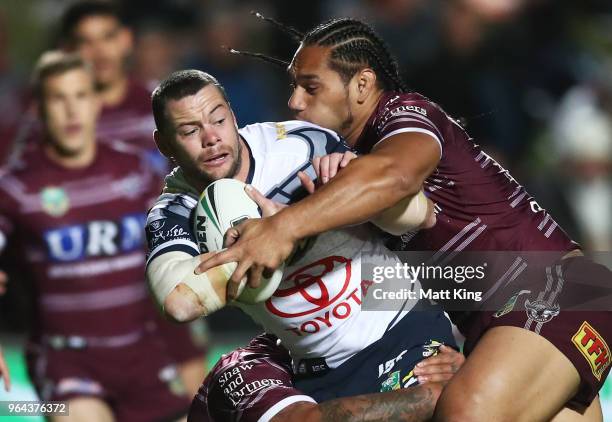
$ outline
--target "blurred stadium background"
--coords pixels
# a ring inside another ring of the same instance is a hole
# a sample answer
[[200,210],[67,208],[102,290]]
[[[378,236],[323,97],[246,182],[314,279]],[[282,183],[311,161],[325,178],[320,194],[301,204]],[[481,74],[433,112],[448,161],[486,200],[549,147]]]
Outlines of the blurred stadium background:
[[[124,0],[125,18],[136,34],[135,50],[129,64],[133,77],[152,87],[173,69],[192,67],[211,72],[225,85],[241,125],[259,121],[282,120],[289,117],[286,105],[290,86],[281,69],[245,58],[229,55],[220,45],[267,53],[288,60],[295,47],[288,36],[250,15],[252,9],[303,30],[333,16],[355,16],[373,23],[400,61],[403,76],[411,88],[428,96],[464,122],[469,132],[547,207],[566,230],[589,250],[610,251],[612,244],[612,62],[612,3],[605,0],[328,0],[260,1],[200,0]],[[33,64],[41,52],[56,45],[58,22],[68,0],[1,0],[0,5],[0,157],[6,157],[13,147],[27,108],[28,79]],[[5,298],[0,299],[0,342],[4,347],[15,385],[9,397],[0,389],[0,400],[32,399],[34,395],[27,378],[20,346],[28,323],[28,308],[18,294],[11,294],[19,281],[14,279]],[[211,363],[223,352],[245,342],[258,328],[236,312],[224,311],[210,318]],[[612,383],[608,382],[601,393],[604,414],[612,421]]]

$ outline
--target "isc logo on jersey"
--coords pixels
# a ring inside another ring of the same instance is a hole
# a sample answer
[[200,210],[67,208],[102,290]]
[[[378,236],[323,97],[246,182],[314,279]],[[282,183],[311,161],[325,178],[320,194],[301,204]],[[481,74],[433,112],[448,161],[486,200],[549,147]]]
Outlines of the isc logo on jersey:
[[78,261],[89,257],[106,256],[111,256],[119,253],[132,251],[142,247],[144,241],[143,230],[146,219],[144,214],[140,213],[123,216],[120,221],[90,221],[84,224],[72,225],[46,231],[44,235],[50,259],[57,262],[65,262]]
[[[199,198],[194,217],[194,230],[201,252],[223,250],[225,233],[228,229],[237,225],[249,218],[261,218],[257,204],[249,198],[244,189],[246,185],[242,182],[234,179],[221,179],[214,182],[207,187]],[[260,287],[253,289],[246,286],[246,279],[243,280],[239,290],[238,302],[253,304],[264,301],[270,297],[282,279],[284,265],[275,271],[270,279],[263,279]]]

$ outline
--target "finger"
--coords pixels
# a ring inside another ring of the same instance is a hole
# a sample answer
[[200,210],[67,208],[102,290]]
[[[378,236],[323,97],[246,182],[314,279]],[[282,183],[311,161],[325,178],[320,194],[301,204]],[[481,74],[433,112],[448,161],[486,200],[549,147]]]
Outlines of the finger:
[[318,180],[320,181],[321,176],[320,171],[321,157],[319,156],[315,156],[313,159],[312,164],[316,175]]
[[247,273],[247,282],[248,286],[252,288],[256,288],[260,286],[261,284],[262,274],[264,270],[263,266],[256,265],[258,266],[253,265]]
[[444,354],[454,354],[452,355],[460,354],[463,356],[462,354],[455,349],[447,345],[443,344],[442,344],[439,349],[440,352]]
[[423,384],[436,382],[440,382],[444,383],[450,381],[451,377],[452,379],[452,374],[434,374],[436,375],[418,376],[417,378],[420,384]]
[[213,256],[217,254],[219,252],[213,251],[209,252],[207,252],[200,255],[199,254],[200,262],[203,262],[209,259]]
[[442,364],[438,365],[432,365],[424,367],[414,367],[414,374],[419,376],[423,375],[444,374],[449,374],[451,375],[455,373],[454,368],[451,364]]
[[228,248],[234,244],[236,243],[240,236],[240,233],[236,228],[232,227],[226,231],[223,241],[223,246],[224,248]]
[[328,182],[329,180],[329,165],[330,159],[328,155],[321,157],[320,166],[320,175],[321,183],[324,184]]
[[304,172],[300,171],[299,173],[298,171],[298,178],[299,178],[302,185],[306,191],[310,194],[314,193],[315,189],[315,185],[311,178]]
[[201,274],[205,272],[214,267],[224,264],[232,262],[239,262],[240,252],[235,248],[231,248],[223,251],[212,254],[212,256],[206,259],[202,260],[200,264],[195,268],[194,273],[197,274]]
[[340,168],[343,168],[347,166],[349,162],[358,157],[357,156],[354,152],[348,151],[346,152],[345,152],[342,159],[340,163]]
[[239,295],[239,287],[242,281],[245,276],[247,271],[251,265],[250,261],[247,260],[243,262],[239,262],[238,266],[234,271],[228,283],[227,294],[227,300],[235,300]]
[[226,298],[228,302],[234,300],[239,296],[240,290],[240,286],[242,282],[243,281],[237,282],[236,282],[230,279],[228,282],[226,289]]
[[277,210],[274,202],[267,198],[251,185],[247,184],[245,187],[245,191],[250,198],[261,208],[262,212],[262,216],[266,217],[275,214]]
[[417,364],[417,367],[422,367],[431,365],[446,364],[453,362],[457,360],[457,355],[444,354],[440,354],[433,356],[427,358]]
[[334,177],[336,175],[339,168],[340,163],[343,157],[343,155],[341,154],[335,153],[330,156],[329,173],[329,177],[330,179]]

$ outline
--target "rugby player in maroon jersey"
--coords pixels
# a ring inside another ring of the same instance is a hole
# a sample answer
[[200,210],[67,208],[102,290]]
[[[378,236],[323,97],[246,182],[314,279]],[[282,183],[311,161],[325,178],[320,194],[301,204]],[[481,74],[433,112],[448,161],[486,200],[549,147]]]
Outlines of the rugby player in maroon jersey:
[[87,0],[73,3],[67,8],[62,17],[61,30],[62,41],[68,50],[77,51],[87,60],[91,62],[94,70],[97,91],[102,104],[97,130],[100,139],[111,141],[118,139],[137,146],[143,149],[159,173],[164,175],[167,171],[167,162],[157,151],[151,135],[155,127],[150,109],[150,91],[146,86],[131,75],[128,66],[128,61],[133,51],[134,38],[133,31],[125,23],[118,5],[112,2],[96,0]]
[[442,346],[439,354],[423,360],[415,370],[419,374],[420,386],[379,393],[339,398],[318,403],[295,387],[292,375],[291,358],[287,350],[278,344],[278,340],[274,335],[262,334],[253,339],[248,345],[224,355],[210,372],[193,401],[189,414],[188,422],[218,422],[222,421],[265,422],[301,421],[308,422],[366,422],[371,421],[416,422],[430,419],[443,386],[463,363],[463,358],[450,347]]
[[95,126],[99,108],[91,70],[79,55],[50,51],[41,58],[35,72],[35,88],[45,136],[9,167],[0,170],[0,251],[12,247],[22,264],[11,283],[32,281],[34,314],[27,350],[27,359],[29,374],[41,400],[67,400],[70,408],[70,421],[141,421],[176,420],[184,416],[189,405],[188,397],[167,347],[159,337],[143,274],[145,257],[142,227],[147,209],[159,193],[160,181],[142,157],[124,143],[96,143]]
[[[436,409],[435,420],[544,420],[582,417],[586,420],[601,420],[601,409],[596,396],[610,370],[611,312],[561,312],[553,305],[567,297],[587,273],[602,285],[612,279],[609,270],[583,257],[578,245],[569,238],[545,210],[498,164],[475,144],[464,130],[437,105],[418,93],[408,93],[399,77],[397,66],[383,41],[363,22],[340,18],[318,26],[305,35],[288,69],[295,85],[289,104],[298,119],[309,121],[336,131],[363,156],[353,161],[311,196],[269,218],[247,221],[233,229],[237,242],[226,251],[216,254],[200,265],[199,272],[227,262],[239,262],[230,282],[235,285],[248,272],[250,285],[257,286],[263,271],[275,268],[288,257],[298,240],[335,228],[363,222],[405,198],[413,196],[423,187],[439,209],[436,226],[418,233],[409,243],[409,249],[450,253],[464,251],[554,251],[560,260],[526,263],[543,269],[539,274],[538,287],[524,304],[547,300],[540,311],[508,312],[498,317],[486,311],[464,315],[457,323],[467,338],[468,360],[444,391]],[[522,266],[511,269],[519,276]],[[517,259],[527,259],[515,252]]]
[[[116,3],[97,0],[87,0],[74,3],[65,10],[62,20],[62,37],[68,49],[76,51],[92,64],[98,93],[102,106],[97,128],[98,139],[105,141],[120,140],[139,147],[157,173],[164,177],[167,172],[168,161],[158,152],[152,137],[155,127],[150,107],[150,91],[137,80],[131,77],[127,66],[127,62],[133,51],[133,32],[123,21],[121,12]],[[159,325],[175,359],[181,363],[179,367],[182,377],[189,391],[195,394],[205,373],[203,349],[195,344],[186,326],[176,326],[160,320]],[[194,324],[205,324],[202,320]]]

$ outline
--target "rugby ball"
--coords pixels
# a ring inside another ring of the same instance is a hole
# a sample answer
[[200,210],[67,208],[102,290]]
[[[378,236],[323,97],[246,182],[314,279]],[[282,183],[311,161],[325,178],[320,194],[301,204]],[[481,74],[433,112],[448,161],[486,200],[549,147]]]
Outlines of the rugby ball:
[[[194,231],[201,253],[224,250],[224,237],[228,229],[237,225],[249,218],[261,218],[259,207],[247,194],[244,189],[246,185],[242,182],[234,179],[221,179],[212,183],[204,190],[199,199],[196,207],[194,221]],[[250,304],[266,301],[275,292],[283,277],[284,264],[276,270],[270,278],[263,278],[259,288],[251,288],[246,285],[246,277],[242,280],[239,290],[239,295],[236,300],[243,303]],[[231,267],[236,268],[236,262]]]

